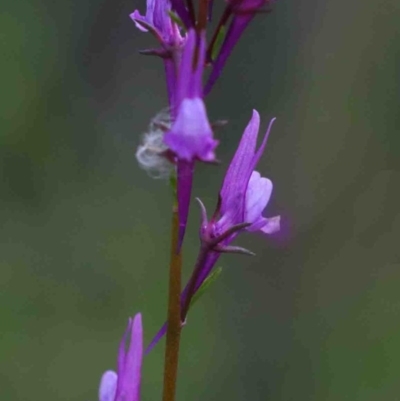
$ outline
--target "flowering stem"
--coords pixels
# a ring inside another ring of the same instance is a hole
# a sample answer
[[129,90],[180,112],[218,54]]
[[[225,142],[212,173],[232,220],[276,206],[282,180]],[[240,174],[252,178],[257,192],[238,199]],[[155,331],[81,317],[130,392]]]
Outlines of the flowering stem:
[[206,28],[208,15],[209,15],[209,0],[201,0],[199,6],[199,11],[198,16],[197,27],[198,31],[204,30]]
[[177,251],[179,238],[179,217],[176,202],[173,208],[171,236],[171,251],[170,260],[169,283],[168,315],[166,341],[164,376],[163,401],[175,401],[177,375],[179,352],[181,328],[180,296],[181,288],[181,267],[182,263],[181,252]]
[[[231,247],[222,245],[224,240],[225,240],[234,234],[251,225],[251,223],[240,223],[231,227],[219,236],[207,241],[202,241],[202,242],[194,269],[192,274],[188,283],[186,296],[183,303],[181,313],[181,319],[184,323],[193,298],[201,283],[198,282],[201,275],[205,280],[213,266],[209,266],[209,269],[204,270],[207,263],[207,259],[211,256],[213,252],[234,252],[255,255],[251,252],[241,247]],[[202,208],[203,222],[206,221],[206,212],[200,200],[200,207]],[[213,215],[212,221],[216,220],[216,215]],[[216,213],[218,213],[219,205],[218,205]]]

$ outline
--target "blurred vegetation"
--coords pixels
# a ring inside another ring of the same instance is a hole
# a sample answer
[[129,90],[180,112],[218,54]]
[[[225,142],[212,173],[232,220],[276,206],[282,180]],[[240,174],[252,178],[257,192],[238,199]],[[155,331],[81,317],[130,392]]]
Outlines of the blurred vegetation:
[[[221,168],[199,165],[194,191],[212,211],[223,173],[253,108],[260,110],[265,128],[270,116],[278,117],[259,170],[274,181],[275,189],[268,214],[282,214],[285,219],[286,241],[251,237],[240,238],[240,244],[258,252],[256,257],[222,257],[223,274],[209,292],[193,309],[183,335],[178,400],[395,400],[400,392],[400,307],[399,122],[400,8],[397,0],[346,2],[312,0],[308,2],[276,2],[273,13],[256,18],[232,56],[208,103],[212,118],[229,118],[230,124],[219,132]],[[160,60],[139,56],[136,50],[151,46],[151,38],[137,31],[127,15],[136,8],[144,9],[144,3],[105,1],[58,2],[25,0],[4,3],[0,17],[1,74],[0,125],[0,256],[0,398],[5,401],[96,400],[101,372],[115,366],[117,347],[128,317],[142,310],[147,342],[165,318],[170,198],[168,183],[149,179],[136,165],[134,151],[151,117],[166,105],[163,69]],[[163,344],[146,358],[143,375],[143,401],[161,399]],[[194,207],[185,246],[185,278],[189,274],[197,251],[198,212]]]

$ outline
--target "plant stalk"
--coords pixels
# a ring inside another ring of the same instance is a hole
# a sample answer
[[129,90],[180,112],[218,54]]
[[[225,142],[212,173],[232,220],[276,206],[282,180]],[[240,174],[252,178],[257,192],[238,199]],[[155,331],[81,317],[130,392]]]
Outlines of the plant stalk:
[[176,201],[173,208],[171,235],[171,250],[170,259],[169,282],[168,314],[166,340],[164,374],[163,401],[174,401],[176,392],[177,375],[179,354],[181,327],[180,294],[181,294],[181,269],[182,263],[181,250],[177,251],[179,238],[179,219]]

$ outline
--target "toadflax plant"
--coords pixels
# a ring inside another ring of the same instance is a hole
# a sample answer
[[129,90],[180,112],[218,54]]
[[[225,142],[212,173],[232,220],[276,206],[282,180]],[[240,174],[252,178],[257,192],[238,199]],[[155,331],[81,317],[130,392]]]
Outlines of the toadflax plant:
[[[173,184],[173,190],[168,307],[167,320],[147,347],[143,348],[142,318],[140,312],[131,320],[121,341],[118,354],[117,372],[109,370],[103,374],[99,389],[99,401],[140,401],[141,364],[144,353],[149,353],[162,337],[166,335],[163,401],[175,401],[178,360],[181,333],[189,310],[196,298],[202,294],[213,278],[215,265],[222,253],[237,253],[253,255],[251,251],[231,243],[244,231],[268,236],[280,230],[280,216],[268,217],[267,207],[273,190],[273,182],[255,169],[265,150],[268,137],[275,119],[270,122],[260,144],[257,148],[260,120],[258,112],[254,110],[227,171],[217,198],[216,207],[210,218],[201,199],[196,199],[200,207],[201,221],[199,230],[200,242],[198,257],[188,282],[182,291],[181,280],[182,250],[191,199],[193,175],[198,162],[216,164],[218,142],[214,137],[213,129],[217,124],[209,121],[206,104],[206,98],[221,75],[224,66],[239,39],[255,15],[270,8],[271,0],[227,0],[221,16],[214,25],[215,29],[210,31],[209,22],[214,19],[213,0],[200,0],[195,3],[191,0],[148,0],[145,12],[134,10],[129,16],[140,31],[152,34],[156,39],[154,48],[142,50],[142,54],[158,56],[164,64],[167,94],[169,103],[168,108],[155,116],[137,151],[136,156],[140,166],[156,177],[170,177]],[[207,71],[208,79],[203,79]]]

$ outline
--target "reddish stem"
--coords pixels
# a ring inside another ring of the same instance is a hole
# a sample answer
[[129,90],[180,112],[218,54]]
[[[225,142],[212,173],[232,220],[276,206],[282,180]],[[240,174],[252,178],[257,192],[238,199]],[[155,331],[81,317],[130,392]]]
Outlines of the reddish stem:
[[177,207],[178,206],[174,205],[172,219],[171,251],[170,260],[169,283],[168,315],[166,341],[165,358],[164,378],[163,397],[163,401],[175,401],[177,376],[179,353],[181,326],[180,293],[181,293],[181,273],[182,259],[180,250],[177,254],[179,238],[179,219]]

